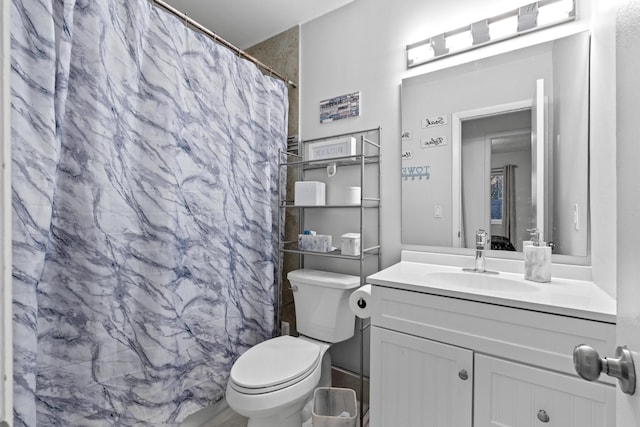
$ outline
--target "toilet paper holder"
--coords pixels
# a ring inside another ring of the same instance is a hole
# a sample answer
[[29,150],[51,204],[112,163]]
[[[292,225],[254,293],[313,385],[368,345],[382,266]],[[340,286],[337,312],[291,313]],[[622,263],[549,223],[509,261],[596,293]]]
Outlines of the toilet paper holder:
[[364,285],[357,289],[350,295],[349,300],[349,305],[351,309],[357,317],[364,319],[365,318],[370,318],[371,314],[371,308],[373,307],[370,303],[369,298],[371,298],[371,285]]

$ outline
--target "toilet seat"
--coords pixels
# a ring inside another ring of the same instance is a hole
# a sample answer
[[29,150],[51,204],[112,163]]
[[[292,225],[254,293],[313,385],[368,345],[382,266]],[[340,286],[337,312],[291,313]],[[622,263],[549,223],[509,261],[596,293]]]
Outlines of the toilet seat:
[[262,394],[279,390],[301,381],[313,373],[320,365],[322,357],[320,346],[309,341],[289,336],[280,336],[263,342],[253,347],[240,356],[231,369],[229,385],[235,390],[244,394]]

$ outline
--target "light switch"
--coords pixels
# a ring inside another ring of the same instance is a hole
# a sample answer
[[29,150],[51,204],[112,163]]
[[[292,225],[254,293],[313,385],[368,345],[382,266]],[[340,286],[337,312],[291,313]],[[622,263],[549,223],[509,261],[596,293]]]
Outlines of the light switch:
[[442,206],[440,205],[434,205],[434,207],[433,214],[434,218],[442,218]]

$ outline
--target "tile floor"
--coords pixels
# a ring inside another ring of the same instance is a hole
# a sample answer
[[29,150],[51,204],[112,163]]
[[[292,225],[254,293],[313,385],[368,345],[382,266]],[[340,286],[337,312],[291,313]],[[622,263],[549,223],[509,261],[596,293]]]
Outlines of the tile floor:
[[[236,413],[232,409],[227,406],[224,410],[218,413],[215,418],[202,425],[201,427],[247,427],[247,419]],[[366,413],[364,417],[364,427],[368,427],[369,425],[368,413]],[[227,404],[223,399],[224,404]]]
[[[246,418],[238,414],[229,407],[225,399],[224,399],[201,412],[201,414],[183,423],[182,427],[246,427],[248,422]],[[359,379],[351,373],[334,368],[332,371],[332,382],[334,387],[342,387],[353,388],[359,396]],[[366,383],[364,400],[365,414],[363,422],[363,427],[369,427],[368,410],[368,380]],[[360,402],[360,395],[358,399]]]
[[[214,418],[199,426],[201,427],[246,427],[248,422],[246,418],[236,413],[227,405],[225,400],[223,400],[216,405],[220,405],[220,409],[217,413]],[[368,413],[366,413],[364,417],[364,427],[369,427]]]
[[234,411],[227,405],[226,400],[223,400],[218,404],[222,406],[221,409],[214,418],[205,424],[200,427],[246,427],[248,420],[244,417],[238,414]]

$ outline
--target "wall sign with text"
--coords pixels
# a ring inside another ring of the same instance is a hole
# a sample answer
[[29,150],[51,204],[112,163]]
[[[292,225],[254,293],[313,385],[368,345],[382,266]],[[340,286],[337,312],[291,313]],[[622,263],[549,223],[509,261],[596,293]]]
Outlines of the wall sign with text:
[[435,137],[431,137],[423,138],[421,141],[421,148],[431,148],[440,146],[444,146],[448,145],[448,141],[446,136],[437,136]]
[[307,160],[321,160],[348,156],[352,156],[356,154],[356,139],[353,137],[346,137],[311,143],[308,144],[308,151]]
[[448,115],[437,115],[439,116],[435,116],[424,118],[422,121],[422,128],[425,129],[430,128],[447,125],[448,123]]
[[417,179],[422,180],[423,178],[426,180],[430,179],[430,174],[429,170],[430,166],[424,165],[426,166],[411,166],[403,167],[402,170],[401,175],[404,180],[408,180],[409,179],[413,180]]

